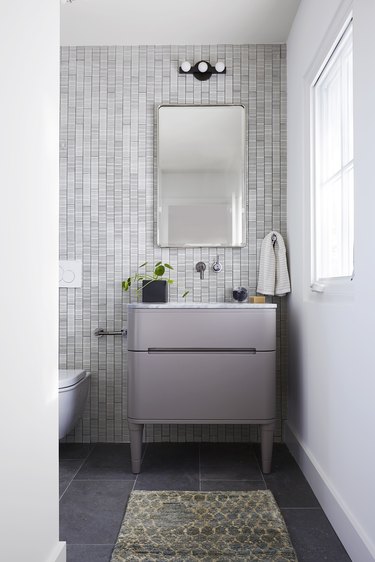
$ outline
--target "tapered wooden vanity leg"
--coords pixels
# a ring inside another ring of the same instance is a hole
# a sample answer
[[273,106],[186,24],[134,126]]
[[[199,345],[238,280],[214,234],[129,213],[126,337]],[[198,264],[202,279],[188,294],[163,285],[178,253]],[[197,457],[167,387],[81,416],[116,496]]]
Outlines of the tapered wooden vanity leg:
[[140,471],[141,466],[142,450],[142,438],[143,434],[144,424],[137,424],[130,422],[128,422],[130,434],[131,461],[132,472],[137,475]]
[[262,469],[263,473],[267,474],[271,472],[272,453],[273,447],[274,423],[268,424],[261,424],[261,447]]

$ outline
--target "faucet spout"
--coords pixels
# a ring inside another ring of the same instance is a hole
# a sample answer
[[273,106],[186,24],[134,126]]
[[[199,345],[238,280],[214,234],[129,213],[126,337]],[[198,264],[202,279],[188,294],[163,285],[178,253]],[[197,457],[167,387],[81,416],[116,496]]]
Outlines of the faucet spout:
[[196,271],[200,273],[200,279],[203,280],[204,278],[204,272],[206,269],[206,264],[203,262],[201,261],[196,264]]

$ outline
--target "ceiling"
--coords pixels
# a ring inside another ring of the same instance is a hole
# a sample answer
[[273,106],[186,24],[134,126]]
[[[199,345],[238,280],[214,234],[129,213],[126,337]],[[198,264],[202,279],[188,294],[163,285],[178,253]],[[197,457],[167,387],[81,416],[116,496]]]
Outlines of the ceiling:
[[191,0],[187,1],[177,0],[61,0],[61,44],[81,46],[96,45],[137,45],[141,44],[154,45],[248,44],[255,43],[285,43],[300,0]]

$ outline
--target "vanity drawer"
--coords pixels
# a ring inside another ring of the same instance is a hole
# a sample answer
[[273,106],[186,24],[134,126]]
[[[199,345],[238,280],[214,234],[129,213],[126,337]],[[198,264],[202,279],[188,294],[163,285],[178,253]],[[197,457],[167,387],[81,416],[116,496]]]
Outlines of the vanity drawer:
[[138,420],[160,422],[199,422],[228,423],[239,421],[255,421],[272,420],[275,416],[275,352],[249,353],[148,353],[129,351],[128,398],[128,415],[130,420]]
[[240,304],[238,308],[222,309],[158,309],[130,308],[128,319],[128,347],[129,351],[137,350],[146,351],[150,348],[200,348],[254,348],[259,351],[276,350],[276,309],[242,309]]

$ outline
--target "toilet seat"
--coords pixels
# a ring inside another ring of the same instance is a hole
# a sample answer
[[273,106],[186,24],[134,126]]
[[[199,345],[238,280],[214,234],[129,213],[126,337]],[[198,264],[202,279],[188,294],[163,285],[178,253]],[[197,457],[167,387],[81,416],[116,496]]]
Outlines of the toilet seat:
[[59,369],[59,389],[64,389],[72,386],[76,384],[80,381],[86,377],[86,371],[81,369]]

